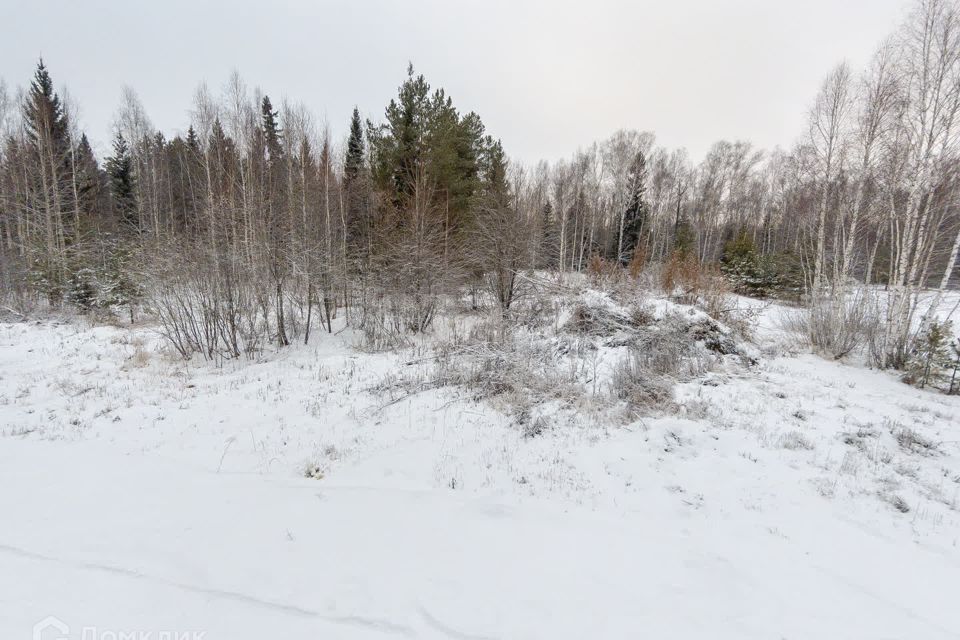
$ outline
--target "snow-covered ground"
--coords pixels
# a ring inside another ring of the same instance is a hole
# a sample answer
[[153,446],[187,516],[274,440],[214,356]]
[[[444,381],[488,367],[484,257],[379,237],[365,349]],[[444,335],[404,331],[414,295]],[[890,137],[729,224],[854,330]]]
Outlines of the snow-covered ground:
[[52,615],[70,629],[45,628],[37,638],[203,637],[207,640],[330,638],[960,638],[960,398],[914,389],[889,374],[823,359],[795,348],[778,327],[779,307],[771,306],[758,319],[756,366],[723,368],[677,387],[678,414],[615,425],[586,412],[583,420],[557,422],[530,438],[499,407],[448,387],[399,396],[376,392],[421,360],[422,349],[376,354],[360,352],[350,331],[324,336],[253,362],[185,363],[169,356],[151,329],[91,326],[82,321],[0,324],[0,639],[33,638],[34,625]]

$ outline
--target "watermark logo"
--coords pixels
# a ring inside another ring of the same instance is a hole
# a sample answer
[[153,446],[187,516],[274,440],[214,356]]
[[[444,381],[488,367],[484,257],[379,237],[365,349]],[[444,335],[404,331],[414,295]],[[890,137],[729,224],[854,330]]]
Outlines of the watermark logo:
[[[84,626],[80,631],[79,640],[206,640],[206,631],[158,630],[113,629],[91,626]],[[54,616],[49,616],[33,625],[33,640],[71,640],[70,627],[62,620]]]
[[61,620],[53,616],[48,616],[34,625],[32,638],[35,640],[68,640],[69,630],[69,626]]

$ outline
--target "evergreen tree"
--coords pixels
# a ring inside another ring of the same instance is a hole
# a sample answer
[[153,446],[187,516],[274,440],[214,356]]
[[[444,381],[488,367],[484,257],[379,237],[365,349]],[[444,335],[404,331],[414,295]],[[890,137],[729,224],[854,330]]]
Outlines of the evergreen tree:
[[199,140],[191,126],[186,138],[175,136],[166,147],[164,153],[164,162],[168,169],[169,175],[168,204],[174,229],[180,231],[195,229],[202,203],[202,171],[199,148]]
[[195,130],[192,125],[188,127],[187,136],[185,140],[187,148],[191,151],[195,153],[199,154],[200,150],[200,142]]
[[950,342],[949,365],[951,374],[947,393],[951,395],[957,393],[958,375],[960,371],[960,338],[957,338]]
[[113,155],[106,161],[106,168],[110,183],[110,187],[114,205],[114,209],[120,221],[139,231],[139,219],[135,189],[136,189],[133,163],[130,153],[128,143],[118,130],[113,145]]
[[430,87],[423,75],[415,76],[412,64],[407,68],[407,79],[399,89],[397,98],[391,100],[386,110],[386,123],[379,128],[370,141],[377,146],[377,163],[375,174],[379,186],[391,189],[398,205],[411,196],[417,172],[421,166]]
[[484,195],[490,205],[500,208],[509,206],[510,200],[509,184],[507,178],[507,159],[501,141],[487,137],[486,144],[483,181]]
[[279,116],[278,112],[273,109],[272,104],[268,96],[264,96],[261,106],[262,128],[267,156],[268,162],[271,167],[275,167],[283,159],[282,132],[278,121]]
[[86,221],[92,221],[100,211],[103,181],[100,169],[86,134],[82,134],[75,153],[75,171],[77,186],[77,195],[80,212]]
[[196,230],[200,228],[203,204],[205,200],[207,176],[203,170],[203,161],[204,155],[200,138],[191,124],[184,139],[178,137],[170,144],[172,179],[180,206],[174,203],[174,215],[181,229]]
[[558,234],[555,217],[552,203],[548,199],[543,206],[541,212],[541,219],[540,228],[541,236],[540,240],[539,261],[538,267],[545,268],[554,268],[556,265],[556,261]]
[[264,96],[261,106],[261,129],[266,157],[266,169],[264,198],[265,202],[264,208],[269,269],[274,282],[275,294],[274,308],[277,331],[277,338],[279,346],[288,346],[290,342],[287,333],[284,309],[284,281],[288,274],[289,268],[288,252],[292,230],[286,224],[284,201],[285,166],[283,159],[282,134],[278,119],[278,114],[273,108],[268,96]]
[[740,231],[725,243],[720,260],[720,270],[732,283],[736,292],[757,297],[765,297],[774,284],[768,280],[764,268],[764,264],[756,250],[752,237],[744,231]]
[[352,115],[350,129],[344,166],[344,177],[348,184],[352,183],[358,178],[364,167],[364,155],[365,155],[362,124],[358,110],[355,106]]
[[436,186],[438,199],[450,223],[455,227],[464,224],[471,205],[471,200],[481,186],[480,181],[481,164],[484,155],[489,153],[490,139],[483,136],[484,128],[478,116],[472,113],[461,117],[444,91],[440,88],[433,95],[429,104],[424,157],[424,167],[431,180]]
[[373,221],[369,209],[369,177],[366,168],[366,154],[362,121],[358,110],[355,106],[352,114],[344,168],[345,214],[347,242],[354,257],[368,257],[372,234]]
[[134,254],[129,244],[121,241],[106,248],[108,252],[105,263],[100,270],[97,280],[99,287],[96,300],[96,305],[103,308],[126,307],[130,322],[133,323],[135,318],[135,308],[143,296],[143,289],[138,280]]
[[473,224],[473,232],[470,244],[471,253],[476,256],[474,272],[484,277],[488,289],[497,302],[502,314],[506,315],[517,294],[517,275],[523,267],[524,254],[528,247],[526,233],[527,228],[513,204],[511,189],[507,175],[507,160],[501,143],[489,137],[485,139],[481,179],[482,189],[479,195],[479,206]]
[[273,251],[279,249],[278,243],[282,235],[280,227],[281,197],[284,187],[284,170],[282,136],[278,114],[273,108],[269,96],[264,96],[261,105],[261,121],[260,134],[262,138],[262,155],[265,162],[264,173],[264,191],[262,195],[264,199],[264,209],[267,216],[267,227]]
[[696,246],[696,238],[694,229],[689,220],[685,217],[681,217],[675,225],[673,243],[673,248],[675,253],[685,256],[695,250]]
[[390,196],[395,207],[403,208],[413,194],[417,179],[425,180],[433,194],[436,209],[443,212],[446,229],[464,227],[480,183],[480,164],[484,149],[483,124],[474,112],[461,117],[444,91],[440,89],[433,92],[423,76],[415,75],[411,65],[404,83],[386,109],[386,121],[382,126],[369,128],[368,139],[372,153],[372,171],[375,185]]
[[922,388],[930,384],[935,385],[945,380],[945,370],[951,367],[952,363],[949,351],[949,342],[952,326],[951,321],[939,322],[934,319],[916,339],[912,356],[908,362],[904,379],[908,382]]
[[216,202],[225,201],[230,201],[235,182],[238,160],[238,154],[235,143],[225,132],[218,117],[212,125],[208,143],[208,154],[211,159],[210,192]]
[[[261,110],[261,132],[266,163],[265,188],[264,198],[268,216],[268,227],[277,227],[280,210],[280,196],[283,192],[284,178],[283,174],[284,168],[283,157],[282,132],[279,123],[279,114],[273,108],[269,97],[265,96],[262,101]],[[270,228],[271,233],[275,235],[281,232],[276,228]]]
[[66,238],[75,235],[66,227],[74,212],[71,146],[68,119],[60,99],[54,89],[52,79],[41,58],[23,105],[23,120],[26,144],[23,160],[26,183],[24,196],[26,209],[35,220],[32,226],[37,232],[23,239],[32,265],[31,279],[37,288],[46,293],[51,302],[57,302],[61,299],[67,276]]
[[628,204],[624,216],[623,236],[618,259],[623,264],[629,263],[635,251],[641,243],[645,241],[645,237],[648,233],[649,217],[649,208],[645,198],[647,178],[646,158],[642,152],[638,152],[629,169],[628,175],[629,195]]
[[42,59],[39,62],[24,105],[24,119],[28,140],[35,153],[47,152],[64,171],[69,150],[69,123],[62,103],[54,89],[52,79]]

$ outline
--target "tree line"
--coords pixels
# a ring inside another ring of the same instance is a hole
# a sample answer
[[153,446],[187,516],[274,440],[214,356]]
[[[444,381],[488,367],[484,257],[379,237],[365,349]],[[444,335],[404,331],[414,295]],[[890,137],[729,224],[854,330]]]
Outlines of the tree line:
[[[153,127],[134,91],[124,89],[109,157],[98,159],[42,61],[27,89],[13,94],[0,85],[0,248],[2,288],[11,305],[74,303],[82,308],[149,306],[181,352],[231,357],[309,337],[314,326],[329,331],[338,313],[381,343],[430,329],[443,296],[465,296],[473,305],[492,304],[505,317],[535,273],[582,271],[601,264],[634,272],[674,262],[717,266],[742,293],[799,297],[811,304],[846,297],[856,285],[878,285],[890,292],[874,354],[879,366],[902,367],[912,351],[922,290],[932,287],[934,312],[950,286],[960,245],[958,126],[960,111],[960,13],[956,0],[921,0],[861,71],[840,63],[825,79],[794,147],[765,152],[744,141],[719,141],[695,164],[684,151],[660,147],[650,132],[621,131],[558,162],[527,166],[511,161],[476,113],[460,111],[443,89],[435,89],[411,68],[379,121],[364,121],[354,109],[346,142],[333,141],[304,106],[288,102],[277,105],[233,75],[218,96],[202,85],[195,94],[186,131],[169,139]],[[921,317],[921,330],[935,313]]]

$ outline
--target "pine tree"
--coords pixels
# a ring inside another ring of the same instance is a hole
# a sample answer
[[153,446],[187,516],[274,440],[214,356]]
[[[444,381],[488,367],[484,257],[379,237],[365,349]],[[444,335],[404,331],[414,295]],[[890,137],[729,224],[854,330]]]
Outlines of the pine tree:
[[465,224],[468,220],[473,197],[481,186],[481,164],[491,142],[484,135],[484,128],[478,116],[473,112],[461,117],[442,88],[433,93],[428,105],[423,158],[423,167],[436,187],[438,203],[444,211],[448,224],[456,228]]
[[114,205],[114,209],[120,221],[132,228],[139,230],[140,223],[136,199],[134,169],[128,143],[118,130],[113,145],[113,155],[107,159],[106,168],[110,181],[110,187]]
[[393,204],[398,208],[404,207],[412,195],[417,180],[425,178],[434,194],[436,207],[443,211],[449,224],[455,227],[464,225],[480,183],[480,164],[484,149],[484,126],[475,112],[461,116],[453,105],[451,98],[441,89],[432,92],[424,76],[414,74],[413,66],[408,66],[406,81],[399,88],[397,98],[390,101],[385,114],[386,123],[378,127],[370,127],[368,137],[373,163],[371,169],[376,186],[392,196]]
[[397,98],[391,100],[386,110],[386,123],[380,127],[371,140],[377,147],[377,164],[375,173],[379,186],[390,189],[395,195],[396,204],[400,205],[413,194],[417,171],[421,168],[430,88],[423,75],[415,76],[412,64],[407,68],[407,79],[399,89]]

